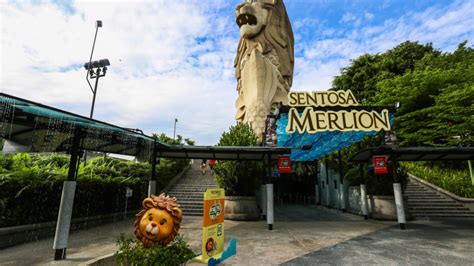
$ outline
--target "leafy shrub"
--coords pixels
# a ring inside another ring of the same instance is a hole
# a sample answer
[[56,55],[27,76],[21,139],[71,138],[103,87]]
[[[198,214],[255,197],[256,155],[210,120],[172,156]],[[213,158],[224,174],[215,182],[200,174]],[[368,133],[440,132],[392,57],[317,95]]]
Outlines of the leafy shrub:
[[[14,155],[0,155],[0,227],[55,221],[58,213],[63,181],[67,179],[69,163],[69,156],[56,154],[49,155],[18,153]],[[86,166],[81,163],[79,167],[73,213],[73,218],[101,215],[124,211],[126,187],[133,188],[132,198],[128,199],[129,209],[139,209],[143,199],[147,194],[147,181],[150,176],[151,171],[149,163],[142,163],[126,162],[111,158],[101,157],[90,158]],[[188,160],[161,160],[161,164],[157,166],[157,189],[159,190],[165,187],[173,177],[187,165]]]
[[[260,177],[262,174],[262,166],[261,162],[247,161],[219,161],[214,167],[217,177],[217,181],[220,187],[224,188],[227,196],[254,196],[260,182]],[[255,146],[257,143],[257,138],[247,124],[239,123],[238,125],[230,127],[229,132],[224,132],[221,137],[218,146]]]
[[410,173],[435,185],[440,187],[461,197],[474,198],[474,187],[471,182],[467,168],[455,169],[447,167],[442,167],[438,164],[429,163],[423,162],[406,162],[402,164]]
[[122,234],[119,237],[117,242],[118,248],[116,255],[118,260],[121,264],[138,265],[179,265],[184,263],[196,256],[181,236],[177,235],[175,239],[167,246],[163,246],[158,244],[148,248],[144,248],[141,243],[141,242],[129,236]]

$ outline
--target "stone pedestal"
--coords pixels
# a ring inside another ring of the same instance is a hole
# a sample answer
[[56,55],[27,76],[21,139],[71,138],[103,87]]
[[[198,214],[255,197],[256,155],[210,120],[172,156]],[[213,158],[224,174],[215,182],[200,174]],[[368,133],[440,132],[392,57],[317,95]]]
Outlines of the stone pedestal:
[[259,219],[259,214],[258,210],[256,197],[232,196],[225,196],[225,219],[231,220],[246,221],[253,221]]

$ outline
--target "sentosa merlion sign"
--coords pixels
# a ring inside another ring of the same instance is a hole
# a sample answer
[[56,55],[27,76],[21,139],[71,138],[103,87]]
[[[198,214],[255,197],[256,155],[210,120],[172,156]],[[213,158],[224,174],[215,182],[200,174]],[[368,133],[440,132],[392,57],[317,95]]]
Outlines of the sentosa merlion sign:
[[287,104],[289,91],[292,83],[294,63],[294,37],[286,9],[282,0],[248,0],[236,7],[236,21],[240,29],[240,39],[234,65],[236,73],[238,97],[235,104],[237,111],[235,118],[240,122],[249,123],[261,142],[265,127],[265,121],[268,114],[272,113],[279,103]]
[[[358,106],[358,103],[351,90],[341,91],[303,92],[290,92],[288,95],[290,108],[288,112],[288,122],[286,128],[286,133],[292,133],[296,132],[301,133],[315,133],[323,131],[379,131],[383,130],[388,131],[391,129],[388,109],[383,109],[379,111],[373,110],[358,110],[350,107]],[[324,110],[319,107],[341,107],[339,111],[333,108],[333,110]],[[302,112],[296,107],[305,107]]]

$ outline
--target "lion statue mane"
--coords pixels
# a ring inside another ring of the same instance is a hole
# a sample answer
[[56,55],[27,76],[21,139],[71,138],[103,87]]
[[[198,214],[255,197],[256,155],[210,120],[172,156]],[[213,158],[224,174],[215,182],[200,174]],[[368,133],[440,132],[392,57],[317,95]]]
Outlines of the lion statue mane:
[[135,230],[134,232],[137,239],[143,243],[144,247],[150,247],[157,243],[166,246],[175,238],[179,230],[182,219],[182,211],[179,204],[177,202],[175,197],[168,196],[163,193],[158,196],[151,195],[150,197],[143,200],[143,209],[136,215],[136,219],[134,223]]
[[292,84],[294,64],[294,38],[289,18],[282,0],[247,0],[236,7],[236,22],[240,28],[240,39],[234,63],[238,95],[235,105],[237,109],[236,118],[239,122],[249,123],[258,138],[262,141],[267,115],[274,113],[280,103],[287,104],[287,95]]

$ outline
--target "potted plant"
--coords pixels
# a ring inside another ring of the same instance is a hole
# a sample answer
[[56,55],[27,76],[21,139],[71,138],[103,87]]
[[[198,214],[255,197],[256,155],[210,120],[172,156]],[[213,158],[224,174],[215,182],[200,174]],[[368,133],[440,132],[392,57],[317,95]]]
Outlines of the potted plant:
[[[256,220],[259,216],[256,197],[256,192],[259,187],[261,182],[262,166],[262,162],[248,161],[218,161],[214,166],[219,186],[224,189],[226,194],[225,203],[225,218],[232,220]],[[235,126],[231,126],[228,132],[224,132],[221,137],[218,146],[257,146],[257,138],[248,125],[243,123],[240,123]]]

